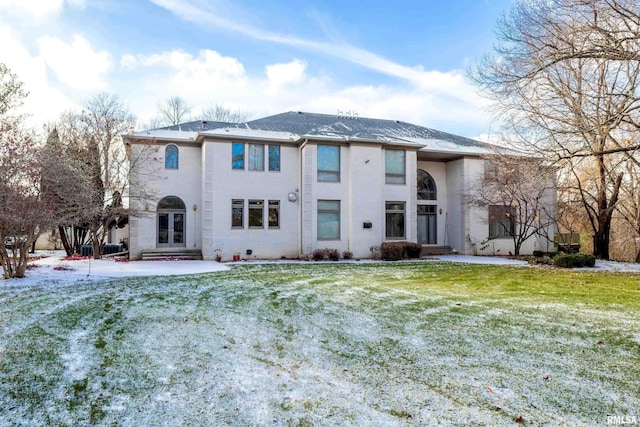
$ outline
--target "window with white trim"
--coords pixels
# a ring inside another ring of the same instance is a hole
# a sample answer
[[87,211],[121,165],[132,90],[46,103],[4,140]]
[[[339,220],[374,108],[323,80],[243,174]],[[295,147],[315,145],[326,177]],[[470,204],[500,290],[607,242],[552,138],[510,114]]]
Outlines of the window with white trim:
[[271,230],[271,228],[279,228],[280,220],[280,200],[269,200],[268,211],[268,226]]
[[340,147],[336,145],[317,145],[317,177],[318,181],[333,182],[340,182]]
[[336,200],[318,200],[317,205],[317,240],[340,240],[340,201]]
[[489,205],[489,236],[493,238],[509,238],[515,235],[515,210],[512,206],[496,205]]
[[244,199],[232,199],[232,222],[231,224],[232,228],[243,228],[244,204]]
[[386,226],[386,239],[405,239],[405,202],[386,202],[385,206]]
[[165,169],[178,169],[179,165],[179,151],[176,145],[171,144],[171,145],[166,146],[165,151]]
[[385,184],[406,184],[406,150],[385,149]]
[[248,222],[249,228],[263,228],[264,222],[264,200],[249,200],[248,215]]
[[248,144],[248,169],[256,171],[264,171],[264,144]]
[[233,142],[232,145],[232,169],[239,170],[244,170],[245,154],[245,147],[244,143]]
[[268,145],[268,171],[280,171],[280,145]]

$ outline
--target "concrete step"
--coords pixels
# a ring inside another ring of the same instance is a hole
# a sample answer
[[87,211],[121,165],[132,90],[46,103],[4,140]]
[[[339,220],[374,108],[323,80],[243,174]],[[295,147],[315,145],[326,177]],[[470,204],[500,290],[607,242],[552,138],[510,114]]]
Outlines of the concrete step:
[[170,259],[189,260],[203,260],[201,250],[197,249],[198,250],[186,249],[168,248],[166,249],[158,249],[142,251],[142,260],[166,260]]
[[423,246],[420,256],[439,255],[448,255],[452,253],[452,250],[450,246]]

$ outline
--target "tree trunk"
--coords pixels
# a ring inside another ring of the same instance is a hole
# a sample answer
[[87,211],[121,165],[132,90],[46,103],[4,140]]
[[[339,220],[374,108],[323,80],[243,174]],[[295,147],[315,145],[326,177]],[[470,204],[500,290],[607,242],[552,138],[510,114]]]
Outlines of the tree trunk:
[[59,236],[60,234],[60,239],[67,256],[72,256],[73,252],[64,226],[58,226]]

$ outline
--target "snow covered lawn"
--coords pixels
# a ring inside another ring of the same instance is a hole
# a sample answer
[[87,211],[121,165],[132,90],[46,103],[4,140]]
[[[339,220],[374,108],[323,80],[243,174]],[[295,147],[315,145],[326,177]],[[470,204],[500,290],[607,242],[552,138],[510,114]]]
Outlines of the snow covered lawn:
[[637,275],[551,270],[536,268],[443,263],[352,263],[243,265],[212,273],[188,276],[138,277],[92,280],[78,276],[74,281],[58,279],[0,281],[0,424],[5,425],[377,425],[422,425],[445,424],[472,425],[579,425],[606,424],[608,415],[640,417],[640,286]]

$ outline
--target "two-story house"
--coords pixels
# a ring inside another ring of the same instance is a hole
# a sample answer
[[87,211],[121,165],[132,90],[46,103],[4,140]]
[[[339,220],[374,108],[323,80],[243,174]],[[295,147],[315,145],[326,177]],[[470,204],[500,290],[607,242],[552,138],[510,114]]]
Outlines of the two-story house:
[[[132,259],[140,258],[143,251],[159,251],[180,248],[200,250],[204,259],[213,259],[219,254],[225,261],[240,253],[243,258],[259,259],[298,258],[323,247],[353,252],[355,258],[372,257],[371,249],[386,241],[403,240],[421,243],[426,248],[450,248],[462,253],[469,253],[469,239],[482,240],[488,236],[490,227],[487,210],[472,206],[465,197],[472,184],[484,171],[483,155],[489,152],[486,144],[470,139],[399,121],[348,117],[300,112],[288,112],[240,124],[198,121],[124,136],[133,158],[146,150],[152,152],[143,168],[134,170],[131,177],[132,194],[138,186],[150,187],[157,196],[146,200],[132,199],[131,206],[140,213],[130,218],[130,255]],[[495,242],[506,253],[512,245],[511,239],[505,238]],[[540,245],[536,237],[522,246],[525,253]],[[549,203],[556,203],[550,194]]]

